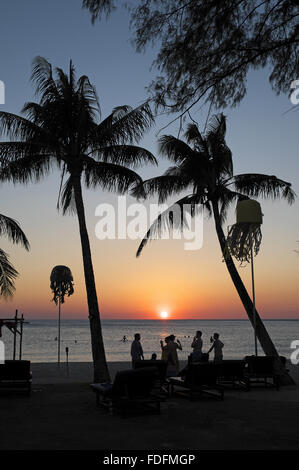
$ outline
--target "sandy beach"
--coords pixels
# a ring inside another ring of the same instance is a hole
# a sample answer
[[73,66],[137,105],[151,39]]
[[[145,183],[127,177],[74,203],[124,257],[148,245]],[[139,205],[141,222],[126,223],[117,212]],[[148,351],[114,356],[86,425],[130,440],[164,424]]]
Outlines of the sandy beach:
[[[296,386],[283,387],[279,392],[274,389],[254,389],[249,392],[234,390],[226,390],[224,402],[205,399],[192,402],[184,398],[174,397],[161,403],[161,416],[139,416],[125,419],[111,415],[95,405],[95,396],[90,388],[92,363],[70,363],[68,369],[64,363],[58,367],[56,363],[32,364],[33,382],[31,397],[16,395],[2,395],[0,402],[1,417],[0,428],[1,436],[0,449],[92,449],[96,450],[107,449],[199,449],[299,449],[298,431],[299,407],[299,366],[290,366],[292,376],[297,382]],[[130,363],[109,363],[111,377],[115,375],[116,371],[128,368]]]

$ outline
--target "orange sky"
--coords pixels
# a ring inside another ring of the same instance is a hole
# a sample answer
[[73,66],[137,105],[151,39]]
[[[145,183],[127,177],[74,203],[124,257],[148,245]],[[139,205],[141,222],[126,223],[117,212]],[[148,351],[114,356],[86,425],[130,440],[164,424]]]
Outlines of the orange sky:
[[[85,194],[88,221],[100,307],[103,318],[160,318],[160,312],[166,310],[172,319],[197,318],[247,318],[222,260],[212,221],[204,219],[204,240],[202,249],[195,251],[184,251],[183,241],[165,240],[153,241],[145,249],[139,259],[134,258],[139,241],[125,240],[101,241],[96,238],[94,230],[97,219],[94,215],[94,193]],[[49,277],[52,267],[58,264],[65,264],[71,268],[75,283],[75,294],[63,305],[63,318],[87,318],[87,311],[80,243],[76,217],[61,217],[41,192],[37,198],[41,185],[31,186],[29,191],[21,187],[15,188],[15,197],[22,198],[23,204],[34,207],[29,217],[21,219],[21,210],[17,215],[31,242],[31,253],[3,242],[1,246],[12,255],[12,259],[21,274],[16,284],[17,290],[12,301],[0,303],[0,315],[12,314],[16,307],[28,318],[57,318],[57,308],[51,300]],[[292,233],[282,226],[275,231],[270,218],[263,226],[263,244],[259,255],[255,260],[257,306],[263,318],[298,318],[298,300],[297,287],[299,259],[292,249]],[[250,270],[249,266],[238,269],[246,285],[251,293]],[[263,206],[265,214],[272,207],[270,202]],[[39,211],[39,207],[47,207],[46,212]],[[285,211],[294,211],[286,206]],[[284,233],[284,243],[280,242]],[[235,216],[232,212],[230,220]]]

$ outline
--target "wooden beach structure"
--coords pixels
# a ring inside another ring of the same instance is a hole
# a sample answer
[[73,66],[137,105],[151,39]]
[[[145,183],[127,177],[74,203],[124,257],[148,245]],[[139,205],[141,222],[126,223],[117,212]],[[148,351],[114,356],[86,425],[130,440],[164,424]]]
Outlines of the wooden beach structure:
[[19,336],[19,355],[18,360],[22,360],[22,354],[23,332],[23,326],[25,322],[24,315],[18,316],[18,310],[15,311],[15,316],[11,318],[0,318],[0,338],[2,335],[1,331],[2,327],[7,327],[9,331],[13,334],[13,360],[16,361],[17,349],[17,339]]

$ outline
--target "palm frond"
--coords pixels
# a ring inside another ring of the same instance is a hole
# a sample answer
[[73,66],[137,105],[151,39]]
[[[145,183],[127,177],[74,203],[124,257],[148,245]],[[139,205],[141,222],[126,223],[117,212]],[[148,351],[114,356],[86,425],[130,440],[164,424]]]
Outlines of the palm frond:
[[9,256],[2,250],[0,248],[0,295],[6,299],[13,296],[15,289],[14,282],[18,275],[18,273],[9,260]]
[[[27,139],[27,143],[43,145],[49,144],[51,142],[53,147],[55,140],[52,135],[52,130],[48,128],[46,124],[50,121],[50,116],[56,108],[55,102],[48,102],[41,105],[40,103],[32,102],[26,102],[22,108],[22,112],[27,118],[30,123],[34,125],[34,133],[31,140]],[[56,119],[56,124],[58,124],[57,121],[57,116]]]
[[41,94],[40,104],[44,104],[45,102],[54,101],[60,96],[58,91],[56,82],[53,77],[53,73],[51,64],[44,58],[40,56],[34,58],[32,65],[32,72],[31,79],[34,83],[36,88],[36,94]]
[[131,144],[140,141],[146,131],[148,131],[155,121],[148,102],[147,102],[134,109],[129,106],[121,106],[113,110],[112,114],[101,123],[99,125],[96,133],[94,137],[94,143],[98,141],[106,145]]
[[[42,155],[38,154],[36,155],[32,153],[25,157],[10,161],[11,162],[0,162],[0,181],[10,181],[14,183],[21,183],[26,184],[30,182],[37,182],[47,175],[48,175],[53,165],[56,164],[54,159],[48,155]],[[1,149],[1,143],[0,146]]]
[[227,145],[225,140],[226,128],[226,119],[222,113],[217,115],[213,116],[209,122],[208,129],[205,139],[206,145],[216,173],[218,179],[223,179],[223,177],[233,177],[233,166],[232,153]]
[[164,174],[164,175],[146,180],[139,184],[134,187],[131,192],[133,196],[139,199],[148,196],[148,197],[158,195],[159,203],[163,203],[169,197],[180,192],[189,188],[191,183],[190,183],[189,179],[185,179],[180,175],[174,175]]
[[234,176],[233,183],[237,191],[241,192],[241,193],[250,197],[260,197],[276,199],[281,198],[286,199],[289,204],[291,204],[295,201],[296,193],[291,189],[291,185],[292,184],[280,179],[273,175],[257,174],[240,174]]
[[153,154],[144,148],[138,146],[130,145],[126,145],[113,145],[106,147],[102,147],[95,150],[92,153],[97,155],[99,158],[105,162],[111,162],[117,164],[125,165],[131,167],[137,167],[143,164],[151,164],[158,165],[157,161]]
[[206,133],[206,137],[212,136],[216,137],[220,140],[224,140],[225,139],[226,129],[226,118],[222,113],[218,113],[220,114],[213,115],[208,122]]
[[96,91],[95,87],[91,84],[89,78],[84,75],[79,78],[77,86],[78,86],[78,90],[80,94],[89,104],[93,109],[97,111],[100,117],[101,115],[101,111],[99,98]]
[[0,236],[5,236],[12,242],[16,244],[20,244],[23,245],[26,250],[29,250],[30,246],[28,241],[18,222],[13,219],[2,214],[0,214]]
[[39,136],[44,136],[45,134],[44,130],[29,120],[23,117],[11,113],[0,111],[0,135],[6,135],[13,140],[28,141],[34,137]]
[[7,142],[0,142],[0,164],[4,165],[7,162],[13,161],[23,157],[32,155],[37,153],[46,155],[50,150],[38,143],[31,142],[11,141]]
[[157,218],[151,225],[145,236],[140,244],[136,253],[136,257],[139,257],[144,247],[147,245],[148,241],[159,239],[164,234],[173,230],[182,231],[186,227],[188,227],[188,222],[186,218],[187,213],[194,217],[202,208],[202,196],[192,194],[184,197],[159,214]]
[[124,166],[105,162],[97,162],[91,158],[86,156],[84,159],[84,173],[85,183],[87,188],[94,187],[100,187],[105,190],[117,192],[123,194],[129,190],[134,185],[142,184],[142,178],[135,172]]
[[[75,214],[76,212],[76,208],[74,191],[73,180],[72,176],[70,176],[67,180],[63,187],[63,189],[61,195],[61,201],[62,211],[65,216],[66,213]],[[57,204],[58,210],[60,207],[60,201],[58,201],[58,206]]]
[[175,163],[179,163],[185,161],[186,159],[194,157],[194,153],[192,149],[183,141],[173,136],[169,135],[163,135],[159,140],[159,153],[164,156],[165,156],[171,161]]
[[187,129],[184,135],[188,144],[193,144],[196,148],[196,149],[201,151],[205,151],[207,150],[206,145],[206,141],[204,137],[200,132],[197,125],[192,123],[187,126]]

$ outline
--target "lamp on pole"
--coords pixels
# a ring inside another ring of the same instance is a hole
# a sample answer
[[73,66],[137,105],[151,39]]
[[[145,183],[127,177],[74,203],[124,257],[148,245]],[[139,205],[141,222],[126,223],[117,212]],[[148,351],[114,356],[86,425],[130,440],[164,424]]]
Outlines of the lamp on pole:
[[228,229],[227,246],[230,253],[238,260],[242,263],[251,261],[252,300],[253,308],[254,344],[256,357],[258,355],[256,325],[256,311],[255,306],[256,302],[255,295],[254,260],[254,255],[258,254],[260,247],[262,236],[260,227],[263,222],[263,215],[259,202],[251,199],[244,199],[237,202],[236,215],[236,223]]
[[68,297],[74,293],[73,282],[73,277],[70,269],[67,266],[59,265],[53,268],[50,277],[50,287],[53,293],[53,300],[56,304],[56,306],[58,302],[58,364],[60,364],[60,336],[61,314],[61,304],[64,303],[64,298],[67,294]]

